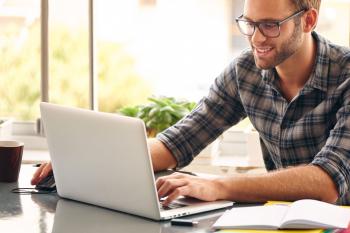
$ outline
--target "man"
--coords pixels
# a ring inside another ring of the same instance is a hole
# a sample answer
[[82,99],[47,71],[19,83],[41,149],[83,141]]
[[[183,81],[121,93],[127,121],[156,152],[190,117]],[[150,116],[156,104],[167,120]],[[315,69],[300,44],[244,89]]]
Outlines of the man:
[[[177,173],[158,179],[156,183],[159,197],[168,197],[164,202],[165,206],[180,195],[189,196],[209,201],[221,199],[248,202],[275,200],[294,200],[306,198],[316,199],[332,203],[350,204],[349,184],[350,178],[350,50],[330,43],[313,31],[317,23],[320,0],[266,0],[262,1],[246,0],[243,15],[236,20],[242,34],[246,35],[251,45],[251,49],[244,52],[232,62],[213,84],[207,97],[203,98],[193,112],[175,125],[166,130],[149,142],[153,165],[155,171],[186,166],[203,148],[229,127],[248,117],[259,133],[266,167],[269,173],[261,175],[237,176],[206,179]],[[51,164],[45,164],[37,171],[31,183],[35,184],[51,170]]]

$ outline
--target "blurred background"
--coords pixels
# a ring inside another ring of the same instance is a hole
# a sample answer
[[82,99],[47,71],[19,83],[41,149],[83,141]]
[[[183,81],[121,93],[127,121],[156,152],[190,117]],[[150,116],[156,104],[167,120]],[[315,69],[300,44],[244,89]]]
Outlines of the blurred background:
[[[98,103],[100,111],[115,112],[126,106],[145,103],[148,96],[169,96],[186,99],[190,101],[198,101],[207,91],[214,79],[239,52],[248,46],[246,40],[237,30],[234,19],[242,13],[243,0],[101,0],[93,2],[96,54],[96,65],[98,84]],[[18,121],[35,121],[39,116],[39,105],[41,96],[40,81],[40,0],[0,0],[0,117],[12,117]],[[49,98],[50,102],[86,108],[89,106],[88,0],[49,0]],[[337,43],[349,47],[350,0],[323,0],[317,31]]]

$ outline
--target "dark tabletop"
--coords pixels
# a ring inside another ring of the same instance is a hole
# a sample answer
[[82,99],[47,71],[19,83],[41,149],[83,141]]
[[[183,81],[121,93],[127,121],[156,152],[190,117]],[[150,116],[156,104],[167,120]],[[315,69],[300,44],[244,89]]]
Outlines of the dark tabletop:
[[211,232],[210,228],[215,221],[225,210],[218,210],[200,214],[184,217],[185,218],[200,222],[197,226],[192,227],[180,226],[172,226],[169,221],[163,221],[159,222],[116,211],[111,210],[61,198],[55,194],[42,194],[20,195],[11,193],[12,189],[18,187],[32,187],[30,184],[30,179],[36,168],[31,165],[22,165],[19,182],[13,183],[0,183],[0,232],[9,232],[14,233],[18,232],[33,233],[43,233],[78,232],[85,233],[94,232],[98,233],[111,232],[147,233],[160,232]]

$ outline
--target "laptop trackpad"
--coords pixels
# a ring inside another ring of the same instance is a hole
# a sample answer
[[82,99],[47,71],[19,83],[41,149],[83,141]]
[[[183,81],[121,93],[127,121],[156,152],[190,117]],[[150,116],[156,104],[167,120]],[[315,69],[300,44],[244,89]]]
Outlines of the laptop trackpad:
[[204,201],[194,198],[190,197],[186,197],[182,196],[183,197],[180,197],[173,201],[172,203],[175,203],[180,204],[184,206],[199,204],[200,204],[206,201]]

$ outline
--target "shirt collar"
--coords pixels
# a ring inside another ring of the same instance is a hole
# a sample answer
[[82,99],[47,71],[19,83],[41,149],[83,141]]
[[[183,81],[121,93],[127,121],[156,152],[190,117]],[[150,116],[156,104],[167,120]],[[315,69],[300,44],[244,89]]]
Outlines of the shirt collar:
[[[328,86],[328,82],[329,64],[330,63],[329,58],[329,54],[330,50],[328,41],[315,32],[312,32],[312,36],[316,41],[317,45],[317,49],[315,63],[314,67],[309,79],[305,85],[303,89],[314,88],[318,89],[326,92]],[[268,84],[272,86],[275,81],[275,68],[261,71],[262,80]]]
[[329,42],[315,32],[312,32],[312,37],[316,40],[317,46],[317,52],[315,62],[314,69],[308,81],[305,86],[307,87],[311,87],[322,90],[323,91],[327,91],[328,83],[328,79],[330,59],[329,54],[330,56],[330,51]]
[[262,80],[268,84],[270,84],[270,85],[274,82],[275,78],[275,69],[273,68],[274,69],[270,69],[266,70],[266,69],[261,70]]

